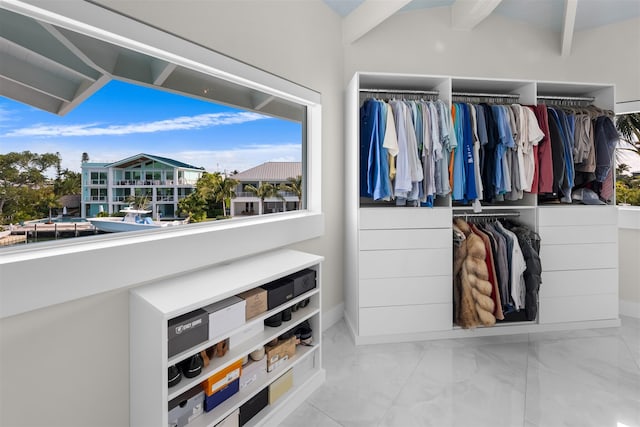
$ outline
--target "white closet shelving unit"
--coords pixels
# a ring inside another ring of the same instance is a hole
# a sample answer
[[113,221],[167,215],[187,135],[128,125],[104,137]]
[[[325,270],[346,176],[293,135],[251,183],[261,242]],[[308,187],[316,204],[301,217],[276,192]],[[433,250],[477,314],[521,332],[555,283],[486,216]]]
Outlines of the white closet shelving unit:
[[[271,372],[262,374],[258,379],[209,412],[204,413],[189,423],[189,427],[213,427],[287,371],[293,369],[294,386],[273,405],[269,405],[250,420],[247,426],[277,425],[325,381],[325,373],[321,361],[321,264],[323,257],[293,250],[282,249],[249,257],[141,286],[130,291],[130,427],[155,427],[168,425],[168,402],[182,393],[198,385],[207,378],[308,319],[313,333],[313,346],[297,346],[296,355]],[[167,326],[170,319],[294,273],[306,268],[315,269],[317,279],[316,288],[248,321],[244,325],[173,356],[168,358],[167,337]],[[168,388],[168,366],[175,364],[256,323],[261,323],[268,317],[307,298],[311,299],[308,305],[292,313],[292,319],[275,328],[268,327],[247,341],[231,348],[224,357],[211,359],[210,365],[194,378],[184,378],[175,386]]]
[[[599,108],[614,110],[614,85],[586,84],[405,74],[357,72],[346,89],[345,200],[345,318],[357,344],[377,343],[557,330],[616,326],[620,324],[618,316],[617,243],[615,206],[538,206],[536,194],[526,194],[522,200],[483,205],[483,212],[499,211],[518,212],[520,222],[541,233],[542,241],[543,282],[541,286],[538,317],[535,321],[504,323],[489,328],[461,329],[453,326],[452,267],[452,215],[471,211],[471,207],[452,202],[451,197],[436,198],[434,207],[397,207],[359,197],[359,110],[365,97],[372,91],[407,93],[432,92],[449,105],[460,96],[478,94],[506,95],[512,103],[534,105],[541,96],[590,97]],[[581,218],[571,223],[572,215]],[[566,255],[564,250],[573,250],[573,254]],[[564,234],[555,233],[561,227]]]

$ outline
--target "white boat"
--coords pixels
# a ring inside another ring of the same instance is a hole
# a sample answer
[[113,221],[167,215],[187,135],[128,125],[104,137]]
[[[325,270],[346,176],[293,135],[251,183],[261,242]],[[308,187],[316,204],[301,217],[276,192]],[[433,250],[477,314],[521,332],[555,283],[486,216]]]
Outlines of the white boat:
[[98,230],[109,232],[117,232],[134,231],[148,229],[162,228],[186,224],[189,221],[154,221],[150,216],[145,216],[153,212],[149,210],[144,210],[128,207],[119,211],[126,214],[124,217],[109,217],[87,218]]
[[12,230],[2,230],[4,231],[0,231],[0,239],[9,236],[12,232]]

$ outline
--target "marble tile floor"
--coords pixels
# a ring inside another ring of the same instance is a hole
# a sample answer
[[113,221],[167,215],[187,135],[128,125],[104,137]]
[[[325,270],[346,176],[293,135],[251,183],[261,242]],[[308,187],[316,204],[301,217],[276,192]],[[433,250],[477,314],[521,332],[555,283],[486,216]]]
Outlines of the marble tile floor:
[[383,345],[354,346],[343,320],[330,328],[323,334],[323,362],[327,375],[326,383],[280,425],[283,427],[420,427],[424,426],[497,427],[554,427],[558,426],[595,427],[640,427],[640,319],[622,317],[622,327],[561,332],[542,333]]

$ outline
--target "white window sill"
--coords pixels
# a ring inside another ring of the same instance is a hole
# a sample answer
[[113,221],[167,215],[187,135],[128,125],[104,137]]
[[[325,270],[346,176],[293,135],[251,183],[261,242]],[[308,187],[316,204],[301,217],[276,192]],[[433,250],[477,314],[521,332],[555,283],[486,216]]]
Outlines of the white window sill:
[[172,229],[147,232],[104,235],[60,242],[24,245],[17,249],[5,252],[0,257],[0,318],[6,317],[96,294],[139,285],[164,277],[178,275],[182,273],[321,236],[324,231],[324,216],[320,213],[304,211],[221,221],[217,224],[198,224]]

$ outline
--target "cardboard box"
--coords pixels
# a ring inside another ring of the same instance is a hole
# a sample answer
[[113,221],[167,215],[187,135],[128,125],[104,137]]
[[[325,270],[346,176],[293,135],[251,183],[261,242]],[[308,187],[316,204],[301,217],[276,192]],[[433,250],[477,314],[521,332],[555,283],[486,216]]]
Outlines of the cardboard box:
[[296,337],[294,336],[279,342],[273,346],[266,346],[267,372],[271,372],[279,366],[294,356],[296,348]]
[[208,329],[209,317],[206,310],[198,309],[172,319],[168,320],[168,357],[171,357],[208,340]]
[[316,287],[316,271],[311,269],[304,269],[290,276],[289,277],[293,280],[294,292],[294,298],[313,289]]
[[215,373],[204,381],[202,383],[202,387],[206,395],[210,396],[215,393],[224,388],[230,383],[239,378],[240,378],[242,369],[242,358],[227,367]]
[[239,416],[240,420],[240,426],[243,426],[249,421],[264,408],[268,405],[268,388],[264,387],[266,388],[263,389],[250,399],[243,404],[240,408],[240,412]]
[[171,400],[168,405],[168,421],[170,427],[183,427],[203,413],[204,397],[204,393],[199,387],[195,387]]
[[229,415],[222,421],[214,426],[217,427],[239,427],[239,409],[237,409]]
[[267,300],[268,310],[271,310],[285,303],[293,298],[293,280],[284,278],[262,286],[267,292]]
[[239,379],[236,380],[228,384],[227,386],[210,396],[205,396],[204,403],[204,411],[209,412],[232,396],[239,391]]
[[209,334],[208,338],[212,339],[220,337],[226,333],[245,324],[245,310],[246,302],[241,298],[233,296],[204,307],[203,308],[209,315]]
[[260,334],[264,331],[264,322],[256,322],[256,323],[248,325],[244,328],[238,332],[234,334],[229,337],[229,348],[232,349],[236,348],[238,345],[251,339]]
[[267,300],[267,291],[260,287],[258,287],[247,291],[237,295],[246,301],[246,315],[245,319],[248,320],[261,314],[267,311],[268,307]]
[[293,384],[293,370],[290,369],[273,382],[269,387],[269,399],[268,401],[270,405],[274,404],[282,395],[292,388]]
[[240,390],[242,390],[257,380],[259,376],[267,373],[267,367],[266,358],[262,358],[261,360],[257,361],[253,361],[244,366],[241,373],[240,382]]

